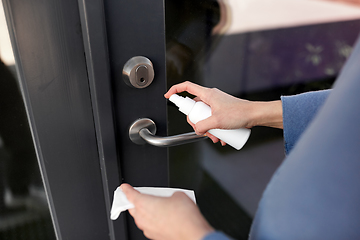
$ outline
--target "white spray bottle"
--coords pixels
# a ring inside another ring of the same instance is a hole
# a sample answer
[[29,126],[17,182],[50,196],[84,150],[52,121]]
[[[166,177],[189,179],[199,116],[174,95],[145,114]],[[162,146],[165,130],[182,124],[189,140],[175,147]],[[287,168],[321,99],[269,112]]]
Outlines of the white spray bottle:
[[[204,103],[200,101],[197,102],[187,97],[182,97],[176,94],[174,94],[168,99],[172,102],[178,107],[180,111],[189,116],[189,120],[194,124],[211,116],[212,112],[210,107]],[[251,129],[241,128],[239,129],[224,130],[222,129],[212,129],[208,131],[208,132],[224,142],[238,150],[242,148],[247,141],[250,135]]]

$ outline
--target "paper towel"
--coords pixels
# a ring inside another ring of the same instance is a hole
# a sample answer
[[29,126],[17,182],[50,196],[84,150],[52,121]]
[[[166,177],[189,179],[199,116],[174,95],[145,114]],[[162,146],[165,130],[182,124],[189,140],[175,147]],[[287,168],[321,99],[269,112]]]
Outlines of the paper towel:
[[[145,187],[135,187],[133,188],[143,194],[145,194],[162,197],[168,197],[172,196],[175,192],[179,191],[183,192],[192,200],[196,203],[196,201],[194,192],[195,191],[176,188],[165,188]],[[134,208],[133,204],[129,202],[122,190],[118,187],[114,192],[113,202],[112,205],[110,217],[112,220],[116,220],[119,217],[120,213],[129,209]]]

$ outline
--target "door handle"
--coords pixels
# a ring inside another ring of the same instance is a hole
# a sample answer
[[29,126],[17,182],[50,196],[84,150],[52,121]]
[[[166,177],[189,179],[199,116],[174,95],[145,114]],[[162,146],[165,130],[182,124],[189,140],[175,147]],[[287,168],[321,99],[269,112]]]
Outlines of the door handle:
[[164,137],[156,136],[156,125],[151,119],[147,118],[139,119],[132,123],[129,129],[129,137],[131,141],[139,145],[148,144],[160,147],[168,147],[180,145],[201,140],[207,138],[206,136],[202,136],[198,135],[194,132],[187,133],[178,135]]

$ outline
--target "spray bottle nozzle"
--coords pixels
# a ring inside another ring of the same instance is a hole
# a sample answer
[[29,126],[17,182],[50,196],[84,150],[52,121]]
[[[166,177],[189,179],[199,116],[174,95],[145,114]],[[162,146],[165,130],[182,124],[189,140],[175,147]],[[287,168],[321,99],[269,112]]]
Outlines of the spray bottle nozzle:
[[184,114],[188,115],[191,111],[196,102],[188,97],[182,97],[176,94],[174,94],[170,96],[169,100],[174,103],[178,108],[179,106],[179,111],[183,112]]

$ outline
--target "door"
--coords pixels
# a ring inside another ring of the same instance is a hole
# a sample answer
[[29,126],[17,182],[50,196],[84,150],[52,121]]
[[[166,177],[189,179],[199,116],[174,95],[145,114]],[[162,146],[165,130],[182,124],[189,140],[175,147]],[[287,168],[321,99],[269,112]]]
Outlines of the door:
[[[4,1],[4,7],[15,56],[20,83],[40,168],[48,199],[57,239],[143,239],[141,232],[136,228],[131,219],[123,213],[117,221],[110,221],[110,209],[114,190],[124,181],[137,185],[168,186],[167,149],[134,145],[128,138],[128,123],[142,116],[151,117],[157,124],[158,134],[166,135],[166,102],[161,95],[166,91],[165,76],[165,38],[164,5],[163,1],[55,1],[26,2],[22,1]],[[143,90],[129,88],[122,80],[122,69],[126,61],[137,54],[147,56],[153,62],[156,79],[151,86]]]
[[[281,94],[291,94],[312,89],[329,88],[349,54],[360,29],[360,11],[358,5],[341,4],[328,1],[296,1],[292,3],[259,1],[210,0],[206,1],[146,1],[142,0],[122,1],[108,0],[74,1],[64,0],[40,1],[4,0],[4,4],[28,115],[43,179],[47,193],[57,239],[145,239],[128,214],[122,214],[118,220],[112,222],[109,217],[113,191],[123,182],[138,186],[167,186],[194,189],[199,208],[213,226],[238,239],[246,239],[262,192],[271,176],[284,157],[281,131],[265,128],[254,128],[248,144],[240,151],[212,144],[208,140],[174,147],[162,148],[149,145],[138,145],[129,140],[129,126],[138,118],[150,118],[155,122],[158,136],[174,135],[192,131],[185,118],[176,108],[165,100],[163,95],[171,85],[187,80],[210,87],[217,87],[231,94],[252,100],[277,100]],[[146,88],[131,88],[123,81],[123,67],[133,56],[143,56],[151,60],[155,75],[153,82]],[[290,15],[280,15],[291,10]]]

